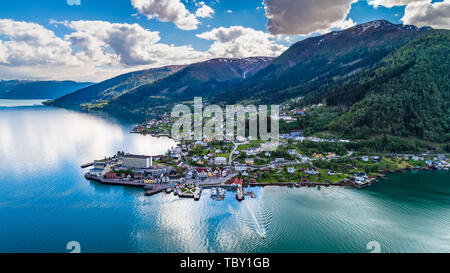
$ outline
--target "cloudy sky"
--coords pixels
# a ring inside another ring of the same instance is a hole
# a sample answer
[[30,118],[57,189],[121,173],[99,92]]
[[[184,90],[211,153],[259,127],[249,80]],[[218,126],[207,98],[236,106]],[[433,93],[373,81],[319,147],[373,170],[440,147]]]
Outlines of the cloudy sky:
[[292,44],[310,36],[350,27],[357,24],[379,19],[385,19],[391,22],[450,29],[450,0],[263,0],[56,0],[16,0],[4,2],[0,11],[0,79],[24,79],[98,81],[130,71],[173,64],[185,64],[220,57],[278,56]]

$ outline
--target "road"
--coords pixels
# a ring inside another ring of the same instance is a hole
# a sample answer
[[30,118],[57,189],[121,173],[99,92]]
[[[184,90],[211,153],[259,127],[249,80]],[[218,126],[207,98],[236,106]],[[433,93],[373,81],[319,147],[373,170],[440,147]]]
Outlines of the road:
[[228,141],[230,141],[234,144],[235,148],[233,150],[230,154],[229,159],[229,165],[232,165],[234,152],[237,150],[240,145],[244,145],[249,143],[248,142],[238,143],[235,142],[231,140]]

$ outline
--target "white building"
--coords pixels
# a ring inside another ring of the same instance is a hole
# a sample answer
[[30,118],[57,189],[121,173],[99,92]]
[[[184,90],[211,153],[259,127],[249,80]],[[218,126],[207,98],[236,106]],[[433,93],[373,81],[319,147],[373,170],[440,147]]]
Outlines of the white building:
[[235,167],[235,171],[238,172],[246,171],[250,168],[246,165],[240,164],[236,164]]
[[150,168],[153,164],[153,160],[151,156],[133,155],[124,155],[126,156],[122,156],[122,163],[123,167],[128,168]]
[[215,165],[226,165],[227,163],[227,158],[225,157],[216,157],[214,161]]

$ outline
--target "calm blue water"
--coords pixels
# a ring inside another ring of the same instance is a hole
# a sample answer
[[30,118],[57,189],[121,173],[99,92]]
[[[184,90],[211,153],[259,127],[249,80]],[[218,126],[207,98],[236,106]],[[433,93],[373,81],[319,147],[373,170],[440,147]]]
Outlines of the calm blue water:
[[[368,252],[365,247],[369,241],[378,241],[385,252],[450,252],[450,175],[445,172],[424,172],[394,175],[366,190],[357,190],[342,188],[311,188],[295,189],[272,187],[252,189],[258,198],[238,203],[230,191],[223,203],[209,199],[209,192],[205,191],[200,203],[166,194],[146,197],[141,189],[105,186],[84,180],[80,165],[120,150],[143,154],[160,154],[175,144],[171,140],[128,134],[133,122],[114,119],[41,106],[5,108],[0,106],[0,252],[68,252],[65,245],[70,241],[79,241],[82,252]],[[260,239],[265,232],[266,240]]]

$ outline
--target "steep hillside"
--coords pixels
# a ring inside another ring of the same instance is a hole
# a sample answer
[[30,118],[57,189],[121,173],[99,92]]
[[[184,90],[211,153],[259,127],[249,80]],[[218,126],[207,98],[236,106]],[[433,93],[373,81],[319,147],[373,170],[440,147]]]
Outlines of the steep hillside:
[[240,82],[251,77],[266,67],[272,62],[272,58],[264,57],[253,57],[242,59],[228,59],[224,58],[216,59],[190,65],[178,72],[153,84],[143,86],[136,89],[111,101],[104,109],[113,110],[122,110],[140,112],[150,109],[154,106],[165,105],[186,100],[192,100],[194,96],[201,96],[207,98]]
[[450,62],[449,58],[450,50],[450,31],[446,31],[439,34],[430,35],[408,43],[382,60],[378,67],[360,79],[357,83],[353,83],[336,90],[327,96],[327,105],[340,105],[350,102],[358,101],[334,123],[329,127],[346,135],[357,137],[363,137],[375,134],[387,134],[401,136],[413,136],[423,139],[440,142],[450,142]]
[[2,81],[0,84],[0,99],[52,99],[60,97],[72,92],[80,88],[83,88],[87,86],[92,85],[92,83],[81,83],[70,81]]
[[157,68],[124,74],[88,87],[76,91],[76,92],[69,94],[49,103],[51,105],[60,107],[77,108],[83,105],[93,105],[106,102],[127,92],[137,87],[151,83],[168,76],[185,67],[183,66],[166,66],[168,67]]

